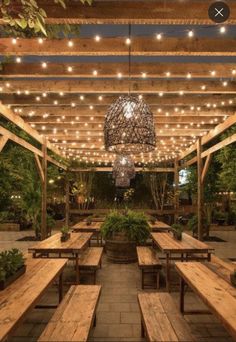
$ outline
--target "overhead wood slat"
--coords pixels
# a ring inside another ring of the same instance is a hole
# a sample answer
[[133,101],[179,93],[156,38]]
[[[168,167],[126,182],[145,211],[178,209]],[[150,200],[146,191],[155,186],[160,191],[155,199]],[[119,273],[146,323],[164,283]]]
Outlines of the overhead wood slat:
[[[54,81],[50,80],[37,82],[32,80],[27,81],[23,80],[12,80],[9,87],[4,81],[0,81],[0,85],[3,93],[11,93],[14,91],[23,91],[27,90],[32,93],[45,92],[56,92],[79,93],[95,94],[108,93],[127,94],[129,87],[126,80],[73,80],[69,80],[60,80]],[[146,93],[153,94],[161,92],[166,93],[180,93],[182,90],[184,93],[195,94],[208,94],[215,93],[236,94],[236,82],[234,81],[228,82],[226,87],[221,81],[210,81],[206,82],[198,81],[175,80],[174,82],[167,80],[160,81],[158,80],[142,80],[138,81],[130,81],[130,91],[134,94]]]
[[[27,55],[36,56],[60,56],[64,55],[71,56],[127,56],[130,51],[125,41],[125,37],[116,37],[114,38],[102,38],[100,42],[96,42],[93,38],[81,38],[73,40],[75,46],[71,47],[68,46],[68,39],[64,39],[52,40],[48,39],[44,40],[43,44],[39,44],[38,38],[27,39],[19,38],[14,45],[11,38],[0,38],[0,55],[11,55],[22,56]],[[169,37],[162,40],[158,40],[154,37],[132,37],[131,52],[133,56],[236,56],[236,49],[235,40],[223,37],[215,39],[213,38],[176,38]]]
[[[127,63],[111,63],[46,63],[47,67],[43,68],[41,63],[3,63],[0,73],[4,78],[13,78],[24,77],[28,78],[61,77],[65,77],[70,78],[79,77],[94,78],[98,77],[115,78],[120,73],[122,77],[129,77],[129,68]],[[143,77],[144,72],[148,78],[185,78],[190,75],[192,78],[230,78],[234,77],[236,70],[236,65],[232,63],[223,64],[219,63],[140,63],[132,63],[130,76],[138,78]],[[73,71],[72,73],[68,72],[68,65],[72,67]],[[93,74],[95,70],[97,72],[97,76]]]
[[[177,7],[175,2],[167,2],[162,0],[152,1],[143,1],[141,4],[140,1],[104,1],[94,0],[91,6],[87,5],[85,6],[76,1],[77,2],[66,2],[66,10],[58,5],[54,4],[52,0],[46,1],[39,0],[39,3],[45,10],[47,14],[46,22],[50,24],[130,24],[159,24],[178,25],[176,24],[212,25],[213,23],[208,16],[208,11],[209,3],[203,0],[191,2],[191,6],[186,6],[185,2],[178,2]],[[226,2],[230,7],[231,11],[231,15],[228,21],[229,24],[236,24],[236,9],[235,2],[231,0]],[[0,18],[0,24],[3,24],[3,20]]]

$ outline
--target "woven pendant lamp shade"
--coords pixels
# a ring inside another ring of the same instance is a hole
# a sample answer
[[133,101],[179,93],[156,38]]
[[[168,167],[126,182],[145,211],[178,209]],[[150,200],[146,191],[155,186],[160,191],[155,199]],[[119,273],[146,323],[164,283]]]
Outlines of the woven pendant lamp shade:
[[132,179],[135,177],[135,166],[133,161],[131,157],[127,155],[118,155],[115,160],[113,166],[113,178],[118,178],[122,176],[127,178]]
[[105,118],[104,130],[105,150],[120,153],[133,153],[150,152],[156,147],[156,140],[155,129],[153,119],[153,115],[148,106],[142,99],[131,95],[126,95],[118,98],[109,108]]

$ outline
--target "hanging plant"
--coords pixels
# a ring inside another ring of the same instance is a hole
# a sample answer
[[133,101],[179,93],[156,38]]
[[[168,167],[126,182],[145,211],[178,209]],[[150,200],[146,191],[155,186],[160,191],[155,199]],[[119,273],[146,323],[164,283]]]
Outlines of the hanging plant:
[[[3,22],[8,25],[4,27],[4,33],[7,35],[11,35],[23,37],[38,36],[43,35],[49,38],[56,38],[66,36],[68,33],[77,35],[79,32],[79,25],[70,25],[66,24],[56,25],[47,25],[45,21],[47,17],[47,14],[43,8],[39,6],[37,0],[18,0],[20,1],[12,0],[0,0],[0,5]],[[54,3],[61,6],[66,10],[66,5],[65,0],[54,0]],[[92,0],[80,0],[81,3],[91,5]]]

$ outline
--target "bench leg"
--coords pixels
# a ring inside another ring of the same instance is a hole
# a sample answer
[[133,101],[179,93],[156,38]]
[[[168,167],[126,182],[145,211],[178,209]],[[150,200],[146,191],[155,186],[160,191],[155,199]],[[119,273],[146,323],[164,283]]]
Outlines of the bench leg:
[[94,270],[93,275],[93,283],[95,286],[96,282],[96,270]]
[[160,274],[159,270],[157,270],[156,275],[156,288],[159,289],[160,289]]
[[170,255],[168,252],[166,255],[166,288],[169,293],[170,291]]
[[63,297],[63,272],[62,272],[59,277],[58,289],[59,297],[59,303],[62,301]]
[[145,331],[143,322],[141,319],[141,337],[144,338],[145,336]]
[[76,284],[79,284],[80,281],[79,276],[79,257],[78,253],[75,254],[76,262]]
[[185,287],[185,282],[183,278],[181,276],[180,281],[180,311],[183,315],[184,313],[184,303]]
[[93,327],[96,327],[96,324],[97,318],[95,313],[93,324]]
[[141,282],[141,288],[144,289],[144,271],[142,268],[141,273],[141,279],[142,277]]

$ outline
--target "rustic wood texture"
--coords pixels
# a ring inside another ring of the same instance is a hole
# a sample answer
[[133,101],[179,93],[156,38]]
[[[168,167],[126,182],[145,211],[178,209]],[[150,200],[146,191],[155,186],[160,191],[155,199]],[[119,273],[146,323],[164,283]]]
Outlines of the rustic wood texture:
[[173,300],[169,294],[165,293],[139,293],[138,298],[142,319],[143,324],[145,329],[148,341],[152,342],[167,341],[180,341],[184,342],[189,341],[193,341],[195,340],[191,333],[190,329],[188,325],[182,316],[178,311]]
[[[0,38],[0,54],[7,55],[21,56],[28,55],[49,56],[53,55],[82,56],[115,56],[113,55],[127,56],[129,52],[125,41],[125,37],[115,37],[109,38],[105,37],[99,42],[95,42],[93,38],[79,38],[73,39],[74,44],[73,48],[68,46],[68,39],[54,39],[56,40],[45,39],[43,44],[39,44],[37,37],[30,39],[19,38],[16,44],[12,44],[12,38]],[[195,38],[182,38],[168,37],[162,40],[157,40],[156,37],[132,37],[132,55],[135,56],[218,56],[236,56],[235,39],[222,37],[216,39],[201,37],[201,39]]]
[[193,253],[200,252],[198,253],[211,251],[214,249],[213,248],[202,242],[196,239],[185,233],[182,234],[182,239],[181,241],[177,240],[174,239],[172,233],[162,232],[158,233],[151,233],[151,236],[154,241],[163,252],[182,253]]
[[39,339],[39,341],[79,341],[83,342],[88,340],[90,330],[91,330],[97,307],[101,291],[101,286],[97,285],[78,285],[76,286],[72,286],[64,298],[61,304],[56,311],[42,334]]
[[149,227],[150,227],[152,232],[159,231],[166,231],[171,230],[171,226],[161,221],[155,221],[155,223],[153,223],[150,221],[148,221]]
[[74,231],[85,232],[100,232],[101,227],[102,223],[103,222],[92,222],[91,225],[87,225],[86,222],[81,221],[81,222],[76,223],[72,228]]
[[153,248],[149,247],[138,246],[137,248],[138,264],[140,268],[145,267],[156,267],[160,268],[162,267],[159,259],[156,252]]
[[61,273],[66,265],[68,259],[62,259],[58,260],[52,259],[48,260],[44,259],[37,259],[27,258],[26,263],[27,266],[26,273],[16,280],[8,287],[4,291],[0,292],[0,341],[7,339],[12,333],[17,325],[24,319],[26,314],[33,308],[45,292],[45,291],[51,284]]
[[88,267],[91,268],[98,268],[100,265],[103,252],[103,247],[88,247],[83,253],[80,258],[79,263],[80,268]]
[[[177,262],[176,267],[177,271],[184,280],[191,288],[203,301],[207,306],[218,318],[233,338],[236,338],[236,289],[217,274],[219,269],[213,260],[213,264],[206,265],[201,263],[192,262],[182,263]],[[209,268],[217,269],[217,273],[216,273]]]

